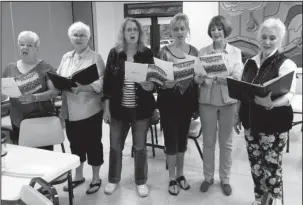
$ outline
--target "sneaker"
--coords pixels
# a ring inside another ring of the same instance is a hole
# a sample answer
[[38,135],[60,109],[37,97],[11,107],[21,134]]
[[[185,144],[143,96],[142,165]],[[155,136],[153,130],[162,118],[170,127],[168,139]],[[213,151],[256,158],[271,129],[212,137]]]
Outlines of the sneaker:
[[137,185],[137,191],[140,197],[144,197],[148,196],[149,192],[149,190],[147,186],[148,185],[142,184],[144,185]]
[[256,201],[251,204],[252,205],[261,205],[261,202],[260,201]]
[[200,189],[201,192],[207,192],[209,188],[214,182],[213,178],[212,180],[211,178],[210,182],[206,181],[206,180],[201,184]]
[[113,183],[109,183],[105,186],[104,190],[105,194],[111,195],[116,189],[118,185],[118,184]]
[[282,205],[282,200],[277,198],[273,198],[273,202],[272,205]]
[[229,184],[225,184],[221,183],[221,186],[223,193],[227,196],[231,195],[232,191],[232,189],[230,185]]

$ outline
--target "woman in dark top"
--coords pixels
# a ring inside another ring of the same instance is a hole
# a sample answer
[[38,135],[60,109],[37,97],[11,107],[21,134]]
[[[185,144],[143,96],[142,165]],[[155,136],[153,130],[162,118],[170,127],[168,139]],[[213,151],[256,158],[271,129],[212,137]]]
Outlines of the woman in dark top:
[[153,95],[154,83],[148,82],[136,83],[125,79],[125,61],[146,64],[153,64],[153,55],[150,49],[144,46],[144,31],[141,25],[136,19],[130,18],[126,18],[121,26],[118,40],[115,47],[109,53],[104,76],[104,100],[105,104],[103,120],[110,125],[110,147],[109,170],[108,176],[109,182],[105,188],[105,194],[112,194],[116,189],[121,177],[122,161],[122,153],[127,135],[130,127],[132,128],[132,132],[135,164],[135,180],[138,193],[140,197],[144,197],[148,195],[149,191],[146,185],[147,177],[148,164],[147,160],[146,141],[147,132],[150,124],[150,119],[155,108],[155,100]]
[[[46,114],[54,112],[54,107],[50,99],[56,96],[57,92],[49,78],[47,76],[47,72],[55,72],[52,66],[48,64],[44,61],[38,58],[38,51],[40,43],[38,35],[31,31],[22,31],[18,36],[18,44],[20,55],[20,60],[11,63],[6,66],[3,72],[3,78],[15,78],[22,94],[19,98],[10,97],[10,116],[12,124],[13,133],[13,140],[18,143],[19,139],[19,134],[21,121],[24,119],[37,114],[40,115]],[[54,146],[48,146],[44,149],[52,150]]]
[[[247,150],[251,168],[251,172],[254,183],[255,202],[252,205],[260,205],[262,199],[267,200],[265,193],[267,192],[271,194],[274,202],[270,205],[282,205],[282,156],[283,150],[287,141],[287,131],[291,129],[293,117],[293,112],[291,106],[291,101],[295,93],[296,85],[295,72],[289,93],[277,98],[272,98],[270,93],[267,97],[253,96],[248,96],[247,100],[240,103],[240,107],[239,114],[236,114],[237,122],[234,129],[239,133],[242,124],[245,130],[245,135]],[[261,84],[274,78],[296,70],[296,64],[279,52],[286,31],[285,26],[280,19],[269,18],[260,26],[257,38],[261,49],[260,53],[248,60],[245,64],[242,77],[242,81],[244,81],[255,84]]]
[[[161,123],[163,127],[165,143],[165,151],[167,155],[167,162],[170,181],[168,190],[171,195],[178,195],[179,191],[178,183],[183,190],[188,190],[190,187],[185,178],[183,173],[184,155],[187,145],[187,136],[191,120],[193,113],[197,111],[198,100],[197,97],[197,85],[193,83],[192,79],[176,83],[176,81],[166,81],[164,85],[158,89],[158,94],[157,101],[159,108],[161,120]],[[171,44],[162,48],[158,55],[159,58],[166,61],[175,62],[185,61],[187,59],[192,59],[192,56],[198,56],[198,52],[196,48],[186,43],[185,40],[189,31],[189,24],[188,17],[184,14],[179,13],[172,19],[170,23],[172,35],[175,41]]]

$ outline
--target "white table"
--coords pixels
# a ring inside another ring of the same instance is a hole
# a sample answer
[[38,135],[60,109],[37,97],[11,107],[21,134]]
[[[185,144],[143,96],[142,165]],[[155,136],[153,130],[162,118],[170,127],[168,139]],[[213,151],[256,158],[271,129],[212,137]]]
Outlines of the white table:
[[[79,166],[80,164],[80,160],[78,156],[67,153],[58,152],[20,146],[8,144],[7,147],[8,153],[5,157],[4,166],[2,173],[1,188],[1,200],[17,200],[21,197],[19,195],[23,185],[28,185],[30,181],[34,176],[28,176],[18,177],[8,173],[9,171],[16,172],[21,172],[20,170],[25,173],[29,172],[33,173],[37,173],[37,176],[41,177],[48,182],[53,180],[66,172]],[[3,171],[7,170],[8,174]]]

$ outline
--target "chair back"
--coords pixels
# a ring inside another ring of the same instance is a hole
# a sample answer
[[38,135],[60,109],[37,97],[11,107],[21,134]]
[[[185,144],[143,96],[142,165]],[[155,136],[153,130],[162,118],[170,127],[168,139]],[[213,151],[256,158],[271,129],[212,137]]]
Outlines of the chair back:
[[192,138],[197,138],[201,135],[202,131],[202,128],[200,118],[198,118],[196,119],[191,121],[190,127],[189,129],[188,136]]
[[42,117],[36,118],[26,119],[21,122],[20,128],[19,141],[19,145],[31,147],[37,147],[54,145],[58,144],[62,144],[64,141],[65,137],[60,119],[56,116],[51,116],[49,117]]
[[55,205],[50,200],[40,193],[35,189],[32,187],[28,185],[24,185],[21,190],[20,197],[22,202],[23,202],[27,205]]

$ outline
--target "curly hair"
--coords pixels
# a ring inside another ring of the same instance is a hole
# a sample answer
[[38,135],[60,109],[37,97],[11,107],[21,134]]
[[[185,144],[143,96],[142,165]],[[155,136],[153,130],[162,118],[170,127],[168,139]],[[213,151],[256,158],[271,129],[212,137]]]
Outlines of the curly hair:
[[280,42],[282,42],[285,36],[286,32],[286,28],[284,24],[279,18],[275,18],[271,17],[271,18],[266,19],[260,26],[258,30],[257,36],[257,40],[260,41],[261,37],[262,30],[266,27],[267,28],[275,28],[277,32],[277,34],[279,38]]
[[124,34],[125,29],[126,25],[128,22],[132,22],[136,24],[136,25],[139,30],[138,47],[138,51],[143,51],[145,47],[145,42],[146,36],[141,23],[136,19],[134,18],[128,17],[124,19],[124,20],[120,27],[118,35],[116,45],[115,43],[116,49],[116,51],[119,52],[125,51],[126,47],[126,42]]
[[68,32],[68,36],[70,37],[72,36],[74,32],[79,31],[84,31],[87,37],[90,38],[91,34],[90,27],[82,22],[80,21],[74,23],[69,27]]
[[39,37],[35,32],[31,31],[24,31],[20,32],[17,39],[18,39],[18,44],[20,40],[25,37],[29,37],[33,39],[36,47],[39,47],[40,45],[40,41]]

